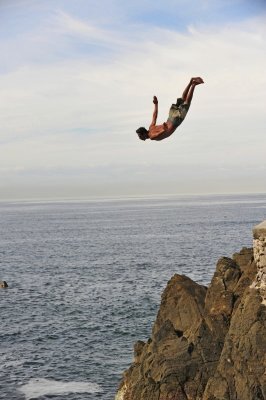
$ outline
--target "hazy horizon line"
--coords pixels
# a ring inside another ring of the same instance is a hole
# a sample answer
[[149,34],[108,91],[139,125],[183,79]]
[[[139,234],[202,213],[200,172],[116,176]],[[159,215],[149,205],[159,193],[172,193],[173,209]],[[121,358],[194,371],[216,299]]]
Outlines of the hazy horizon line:
[[16,197],[4,199],[0,199],[0,203],[10,203],[8,202],[17,203],[21,202],[30,203],[35,202],[42,203],[65,202],[82,202],[105,201],[133,200],[158,199],[190,197],[206,197],[215,196],[219,197],[226,196],[230,197],[233,196],[262,196],[266,195],[266,192],[210,192],[208,193],[172,193],[160,194],[156,193],[152,194],[142,194],[128,195],[124,194],[116,195],[105,195],[89,196],[87,195],[74,197],[66,196],[56,196],[54,197],[50,196],[46,198],[44,197],[30,197],[16,198]]

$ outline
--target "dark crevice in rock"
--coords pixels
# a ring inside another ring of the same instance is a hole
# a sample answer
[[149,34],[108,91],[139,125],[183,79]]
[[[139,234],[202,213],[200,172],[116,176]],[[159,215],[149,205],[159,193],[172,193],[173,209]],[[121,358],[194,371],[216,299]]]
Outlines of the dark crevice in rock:
[[189,345],[187,350],[189,354],[193,354],[192,353],[194,349],[194,344],[191,342]]

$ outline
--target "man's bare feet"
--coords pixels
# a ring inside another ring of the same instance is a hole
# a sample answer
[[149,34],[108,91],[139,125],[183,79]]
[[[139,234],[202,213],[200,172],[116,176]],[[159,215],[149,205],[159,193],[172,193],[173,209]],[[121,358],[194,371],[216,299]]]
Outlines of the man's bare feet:
[[204,83],[203,79],[201,77],[197,77],[192,79],[192,83],[196,84],[194,85],[203,84]]

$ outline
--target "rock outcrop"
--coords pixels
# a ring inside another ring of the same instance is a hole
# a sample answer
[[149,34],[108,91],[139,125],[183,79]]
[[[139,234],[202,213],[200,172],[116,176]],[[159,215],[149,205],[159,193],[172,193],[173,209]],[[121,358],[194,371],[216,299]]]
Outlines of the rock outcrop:
[[266,220],[260,224],[254,227],[253,232],[253,236],[254,238],[253,243],[254,253],[254,257],[257,267],[257,274],[255,279],[251,287],[258,289],[263,299],[264,304],[266,305]]
[[256,278],[257,267],[253,257],[253,249],[245,248],[231,258],[224,257],[219,260],[212,281],[208,288],[194,282],[186,276],[174,275],[168,283],[163,293],[160,308],[152,332],[151,338],[146,342],[136,342],[134,349],[134,361],[124,375],[115,400],[266,400],[266,308],[262,301],[260,291],[250,287]]

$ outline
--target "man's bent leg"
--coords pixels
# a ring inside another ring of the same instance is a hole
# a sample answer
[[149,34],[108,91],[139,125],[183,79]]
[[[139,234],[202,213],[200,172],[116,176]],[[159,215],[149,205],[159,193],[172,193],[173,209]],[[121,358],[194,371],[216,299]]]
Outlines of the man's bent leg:
[[188,95],[190,89],[193,82],[194,81],[192,80],[196,78],[192,78],[191,79],[189,83],[186,87],[182,95],[183,102],[184,101],[185,101]]
[[193,97],[195,86],[201,84],[205,82],[199,77],[195,78],[192,78],[192,82],[189,89],[188,90],[186,97],[184,100],[184,103],[190,105],[191,102]]

